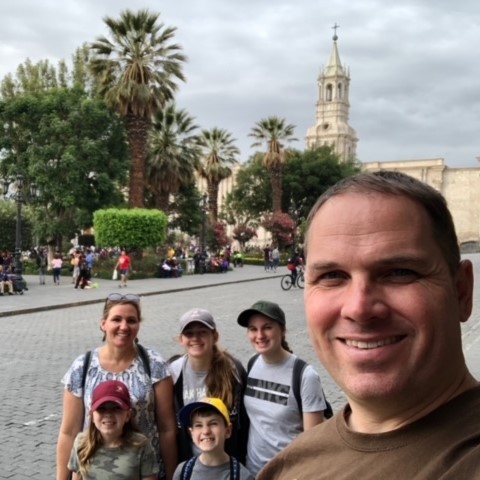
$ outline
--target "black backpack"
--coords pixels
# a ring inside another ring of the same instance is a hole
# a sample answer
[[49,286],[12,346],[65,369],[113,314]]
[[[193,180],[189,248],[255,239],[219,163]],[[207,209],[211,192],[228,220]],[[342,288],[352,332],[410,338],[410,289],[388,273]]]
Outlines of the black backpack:
[[[303,413],[301,395],[301,384],[303,376],[303,373],[308,364],[303,360],[297,357],[296,356],[293,368],[292,377],[292,387],[293,393],[297,403],[300,414],[302,417]],[[326,408],[323,412],[325,420],[333,417],[334,413],[332,408],[330,404],[326,399],[325,395],[323,392],[325,399],[326,404]],[[258,358],[260,354],[256,354],[250,358],[247,365],[247,372],[249,373],[255,362]]]
[[[185,462],[182,468],[181,473],[180,480],[189,480],[191,477],[193,471],[194,465],[198,457],[194,456]],[[230,480],[240,480],[240,465],[238,461],[235,457],[230,456]]]

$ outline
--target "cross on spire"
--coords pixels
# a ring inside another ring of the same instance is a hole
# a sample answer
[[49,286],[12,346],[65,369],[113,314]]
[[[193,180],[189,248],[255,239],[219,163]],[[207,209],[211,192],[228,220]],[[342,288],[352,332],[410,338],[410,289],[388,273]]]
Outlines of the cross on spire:
[[337,33],[337,29],[341,26],[339,25],[335,22],[335,23],[332,27],[333,31],[334,29],[334,33],[333,40],[336,41],[337,41],[338,38]]

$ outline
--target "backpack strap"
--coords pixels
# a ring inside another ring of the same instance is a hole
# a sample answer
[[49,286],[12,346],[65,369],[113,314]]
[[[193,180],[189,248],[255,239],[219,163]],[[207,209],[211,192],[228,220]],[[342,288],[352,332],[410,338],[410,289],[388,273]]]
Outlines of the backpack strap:
[[233,480],[240,480],[240,466],[239,462],[235,457],[231,456],[230,457],[230,479]]
[[196,462],[197,458],[196,456],[193,457],[189,459],[190,460],[185,461],[181,471],[180,480],[188,480],[191,478],[195,462]]
[[303,360],[297,357],[296,356],[293,368],[292,377],[292,388],[295,399],[297,403],[298,409],[301,416],[303,416],[303,411],[301,393],[301,385],[304,371],[308,364]]
[[[151,373],[150,362],[149,358],[148,353],[145,348],[141,344],[137,344],[138,353],[141,360],[144,366],[146,374],[151,378]],[[86,382],[89,367],[91,362],[92,356],[92,351],[90,350],[85,353],[83,368],[82,371],[82,380],[81,384],[83,389],[84,389]]]
[[81,386],[82,384],[82,390],[84,390],[86,382],[87,375],[89,366],[90,366],[92,354],[92,350],[91,352],[90,350],[86,352],[84,359],[84,361],[82,373],[82,381]]
[[[295,399],[297,403],[298,409],[301,416],[303,416],[303,411],[301,395],[301,385],[303,377],[303,373],[308,364],[303,360],[297,357],[294,363],[292,375],[292,388]],[[326,408],[323,413],[325,418],[328,419],[334,416],[334,413],[330,403],[326,399],[324,392],[323,393],[326,404]],[[254,354],[249,360],[247,364],[247,373],[249,373],[257,359],[260,354]]]
[[[304,361],[297,357],[295,361],[293,370],[292,387],[295,398],[297,402],[299,411],[302,416],[303,411],[301,396],[301,386],[303,375],[305,369],[308,364]],[[330,403],[327,400],[325,394],[322,389],[323,395],[325,399],[326,407],[323,412],[325,420],[333,417],[334,413]]]
[[150,359],[149,358],[148,353],[145,348],[141,344],[137,344],[138,353],[141,360],[145,369],[146,374],[147,373],[148,377],[151,377]]
[[259,354],[255,354],[248,360],[247,367],[247,372],[248,374],[251,370],[254,364],[258,358],[259,356]]

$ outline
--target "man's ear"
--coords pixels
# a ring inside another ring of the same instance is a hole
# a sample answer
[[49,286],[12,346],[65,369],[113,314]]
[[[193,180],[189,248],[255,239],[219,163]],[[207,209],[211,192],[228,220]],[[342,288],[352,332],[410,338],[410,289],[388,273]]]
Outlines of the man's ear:
[[456,286],[460,317],[460,322],[466,322],[472,313],[473,305],[473,287],[474,283],[473,272],[473,267],[471,261],[467,260],[461,260],[456,277]]
[[232,423],[229,423],[226,429],[225,438],[227,439],[231,437],[233,429]]

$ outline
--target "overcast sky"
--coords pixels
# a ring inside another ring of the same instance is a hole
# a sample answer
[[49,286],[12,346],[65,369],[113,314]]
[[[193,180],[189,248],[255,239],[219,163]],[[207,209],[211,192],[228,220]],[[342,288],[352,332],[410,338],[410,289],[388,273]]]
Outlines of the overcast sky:
[[187,82],[180,86],[177,103],[195,117],[198,125],[203,128],[219,127],[227,129],[236,138],[244,161],[251,154],[249,132],[256,121],[276,114],[296,126],[297,148],[303,148],[306,129],[314,124],[318,74],[328,61],[332,47],[333,23],[339,23],[338,43],[342,65],[350,67],[350,122],[359,137],[357,154],[360,161],[387,161],[443,157],[449,167],[479,167],[480,143],[480,0],[400,0],[396,2],[381,0],[193,0],[132,1],[122,0],[17,0],[2,4],[0,39],[0,78],[12,71],[28,57],[33,61],[48,59],[54,63],[62,58],[69,60],[77,47],[107,32],[102,21],[105,15],[117,17],[121,10],[146,8],[160,13],[163,24],[177,27],[176,42],[181,44],[189,60],[185,68]]

